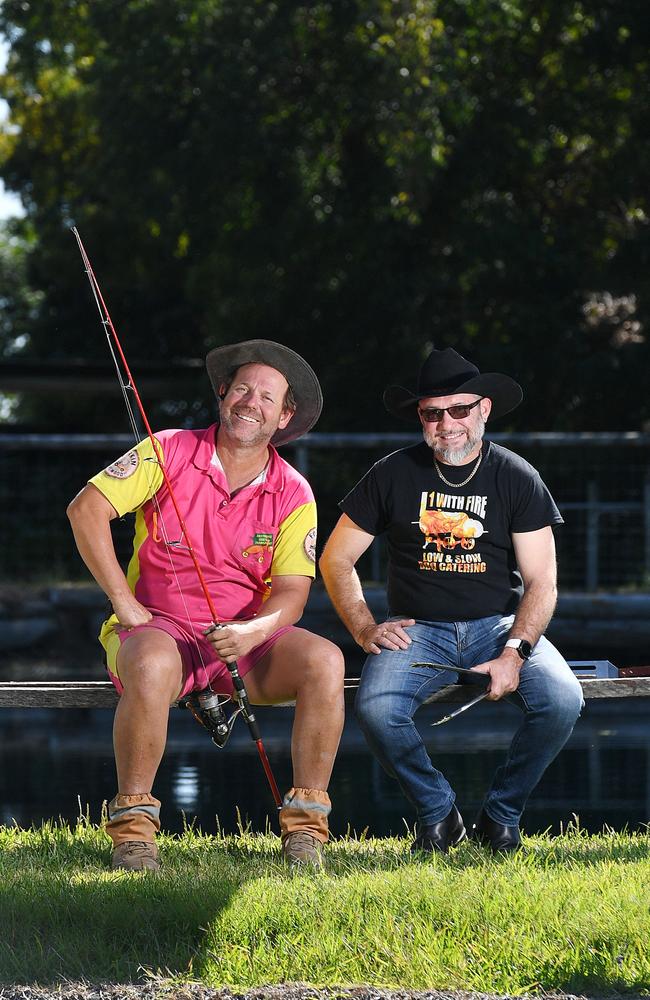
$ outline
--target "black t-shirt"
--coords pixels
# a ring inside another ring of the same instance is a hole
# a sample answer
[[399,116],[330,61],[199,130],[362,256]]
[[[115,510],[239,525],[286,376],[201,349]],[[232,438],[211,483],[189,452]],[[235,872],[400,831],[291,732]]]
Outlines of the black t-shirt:
[[[466,621],[493,615],[514,613],[524,590],[518,570],[511,537],[512,533],[533,531],[564,522],[547,488],[536,470],[521,457],[491,442],[483,442],[483,458],[474,477],[463,487],[448,487],[437,474],[431,450],[425,442],[393,453],[376,463],[338,506],[363,530],[375,536],[386,532],[388,548],[388,601],[390,614],[430,621]],[[473,466],[443,466],[442,473],[451,482],[464,482]]]

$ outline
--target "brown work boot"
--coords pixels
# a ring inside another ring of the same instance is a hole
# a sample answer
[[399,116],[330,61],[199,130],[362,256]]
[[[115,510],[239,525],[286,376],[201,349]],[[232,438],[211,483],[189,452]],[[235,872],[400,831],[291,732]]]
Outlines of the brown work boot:
[[316,838],[303,830],[288,834],[283,840],[283,856],[293,870],[300,867],[322,868],[323,864],[322,855],[322,843]]
[[157,848],[154,843],[142,841],[123,841],[114,848],[112,856],[111,868],[130,871],[159,871],[161,866]]

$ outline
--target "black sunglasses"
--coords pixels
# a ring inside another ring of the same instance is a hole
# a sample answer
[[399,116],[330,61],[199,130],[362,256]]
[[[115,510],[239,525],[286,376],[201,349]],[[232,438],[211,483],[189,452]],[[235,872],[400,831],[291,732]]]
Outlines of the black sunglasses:
[[472,409],[478,405],[484,397],[481,397],[474,402],[467,404],[457,404],[444,408],[429,407],[423,409],[418,407],[418,412],[427,423],[439,422],[442,419],[445,412],[449,413],[450,417],[454,419],[463,419],[467,417]]

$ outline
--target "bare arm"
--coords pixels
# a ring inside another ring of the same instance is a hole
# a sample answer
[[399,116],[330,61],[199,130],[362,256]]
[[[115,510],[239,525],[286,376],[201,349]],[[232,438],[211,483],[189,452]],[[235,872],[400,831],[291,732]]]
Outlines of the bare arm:
[[273,576],[271,594],[255,617],[247,621],[229,623],[223,627],[208,633],[207,637],[220,659],[226,662],[233,662],[259,645],[271,636],[278,628],[296,623],[302,616],[311,585],[311,578],[303,576],[287,576]]
[[524,592],[511,630],[513,637],[524,638],[534,645],[546,629],[555,609],[557,598],[557,574],[555,544],[552,528],[548,526],[538,531],[516,534],[512,536],[518,567],[524,583]]
[[374,540],[374,536],[362,530],[347,515],[343,514],[334,529],[324,549],[319,565],[328,593],[337,612],[356,642],[367,652],[379,654],[382,647],[394,650],[407,648],[411,641],[403,626],[415,624],[413,619],[376,623],[365,600],[359,577],[355,567],[358,560]]
[[120,624],[128,629],[151,620],[151,613],[138,602],[131,591],[115,554],[110,523],[118,515],[112,505],[94,485],[88,483],[68,506],[67,511],[79,553],[91,573],[110,601]]
[[[536,531],[512,534],[512,538],[518,567],[523,580],[524,592],[510,632],[513,637],[527,639],[533,646],[544,632],[553,613],[557,599],[555,546],[552,528],[548,526]],[[498,658],[476,668],[491,675],[490,698],[495,700],[516,689],[519,682],[519,670],[523,662],[514,648],[505,648]]]

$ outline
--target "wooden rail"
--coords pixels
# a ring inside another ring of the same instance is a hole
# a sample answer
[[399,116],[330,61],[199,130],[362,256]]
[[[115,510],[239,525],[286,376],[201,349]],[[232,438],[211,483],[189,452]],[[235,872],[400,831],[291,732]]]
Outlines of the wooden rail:
[[[13,708],[114,708],[119,700],[111,681],[62,681],[12,681],[0,682],[0,707]],[[615,678],[579,678],[585,699],[650,697],[650,677],[619,677]],[[440,690],[433,700],[448,703],[462,704],[476,694],[475,685],[451,685]],[[357,690],[359,678],[347,678],[345,685],[347,691]]]

